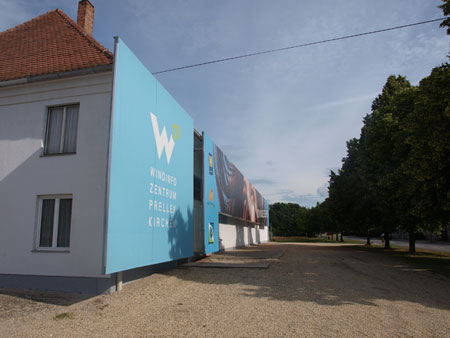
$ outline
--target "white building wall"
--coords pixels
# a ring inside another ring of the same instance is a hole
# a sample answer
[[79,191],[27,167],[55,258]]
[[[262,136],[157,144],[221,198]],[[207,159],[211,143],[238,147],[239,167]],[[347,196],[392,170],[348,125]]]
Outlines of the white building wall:
[[259,239],[261,243],[269,242],[270,240],[270,233],[269,235],[270,228],[267,226],[262,227],[264,228],[260,228],[259,233]]
[[[101,275],[103,270],[104,226],[105,200],[109,131],[112,72],[96,74],[0,88],[0,274],[13,274],[92,277]],[[37,196],[48,194],[73,194],[70,248],[67,252],[44,252],[35,250],[37,217]],[[42,156],[47,107],[52,105],[80,103],[76,154],[70,155]]]
[[264,243],[269,241],[269,227],[267,226],[262,227],[258,226],[241,226],[237,225],[225,224],[219,223],[219,246],[220,250],[228,250],[251,245]]

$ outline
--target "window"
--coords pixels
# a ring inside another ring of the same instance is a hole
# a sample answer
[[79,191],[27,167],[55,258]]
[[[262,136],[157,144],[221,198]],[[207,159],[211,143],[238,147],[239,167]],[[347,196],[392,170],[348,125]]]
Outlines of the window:
[[68,248],[70,243],[71,216],[72,212],[72,197],[69,195],[63,195],[59,196],[53,196],[39,197],[39,220],[38,225],[37,248]]
[[76,153],[77,129],[79,105],[70,105],[68,106],[61,106],[48,108],[47,120],[45,138],[44,155],[55,154]]

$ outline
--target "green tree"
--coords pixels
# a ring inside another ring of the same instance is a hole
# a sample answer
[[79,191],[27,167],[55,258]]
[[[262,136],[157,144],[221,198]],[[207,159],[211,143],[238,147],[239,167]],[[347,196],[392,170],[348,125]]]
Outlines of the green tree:
[[433,69],[432,73],[421,81],[416,93],[413,107],[405,120],[403,127],[406,136],[405,142],[410,148],[410,152],[403,166],[404,172],[414,183],[415,191],[413,208],[411,213],[422,221],[424,227],[433,230],[443,225],[447,225],[450,220],[450,67],[447,63]]
[[320,232],[336,232],[335,225],[332,219],[329,215],[327,205],[327,199],[321,203],[317,203],[316,206],[308,210],[307,218],[308,230],[310,234],[314,235]]
[[450,186],[449,182],[450,168],[450,125],[449,120],[450,82],[449,65],[444,65],[435,69],[429,77],[422,80],[419,87],[411,87],[404,77],[389,77],[381,95],[374,101],[372,114],[366,119],[361,136],[361,142],[364,146],[362,153],[362,172],[368,188],[368,195],[375,204],[386,236],[386,247],[390,247],[387,234],[397,226],[409,232],[409,251],[415,253],[415,232],[420,229],[435,230],[449,221],[450,203]]
[[376,216],[371,218],[371,222],[376,226],[382,226],[385,238],[385,248],[390,248],[389,234],[394,230],[398,223],[398,217],[395,199],[396,185],[392,183],[392,173],[396,171],[401,161],[393,146],[396,141],[396,132],[398,128],[398,122],[390,110],[392,103],[397,95],[402,92],[411,88],[410,84],[403,76],[389,76],[381,94],[373,101],[372,108],[372,113],[366,116],[364,120],[364,125],[361,131],[359,154],[360,176],[365,187],[364,191],[373,211]]
[[[443,4],[438,7],[443,10],[443,14],[446,16],[449,16],[450,14],[450,0],[442,0]],[[446,18],[440,25],[440,27],[448,27],[447,30],[447,34],[449,34],[450,36],[450,18]]]
[[347,231],[367,234],[367,244],[370,244],[370,235],[369,231],[374,220],[375,215],[372,209],[372,204],[368,197],[368,193],[364,184],[361,178],[361,171],[359,163],[360,151],[360,147],[359,140],[355,138],[347,141],[347,155],[342,160],[342,168],[336,173],[331,171],[330,176],[328,209],[330,216],[336,221],[341,232]]
[[272,225],[272,231],[274,235],[283,236],[289,236],[304,235],[308,233],[307,224],[307,219],[308,209],[297,204],[293,203],[276,203],[270,206],[270,218]]
[[404,128],[405,121],[411,113],[414,108],[415,97],[418,89],[414,87],[408,87],[398,92],[384,107],[386,128],[385,133],[391,144],[390,152],[386,154],[389,159],[389,170],[385,171],[378,179],[378,184],[380,189],[389,193],[387,201],[390,205],[391,219],[399,227],[408,231],[409,237],[409,248],[410,252],[415,252],[415,233],[423,220],[423,215],[415,213],[418,203],[423,200],[415,180],[412,176],[405,172],[404,165],[409,157],[410,153],[410,146],[406,141],[408,135]]

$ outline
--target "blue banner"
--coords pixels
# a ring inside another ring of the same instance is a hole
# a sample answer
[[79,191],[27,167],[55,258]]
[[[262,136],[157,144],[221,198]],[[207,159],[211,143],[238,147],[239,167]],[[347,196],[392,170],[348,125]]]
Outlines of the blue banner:
[[192,119],[119,38],[116,37],[114,82],[113,87],[113,112],[110,169],[106,264],[106,273],[112,273],[129,269],[193,256],[193,123]]
[[205,132],[203,134],[204,160],[204,218],[204,243],[205,253],[207,254],[219,251],[219,219],[220,205],[217,188],[216,179],[216,174],[214,162],[214,144]]

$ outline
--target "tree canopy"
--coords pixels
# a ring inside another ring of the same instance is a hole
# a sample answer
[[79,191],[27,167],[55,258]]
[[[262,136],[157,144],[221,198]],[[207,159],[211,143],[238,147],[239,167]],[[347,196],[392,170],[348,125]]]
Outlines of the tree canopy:
[[364,118],[360,138],[347,141],[347,156],[343,159],[341,169],[336,173],[331,171],[328,202],[331,215],[338,224],[338,228],[359,231],[373,227],[381,227],[386,235],[386,247],[390,247],[387,234],[399,228],[408,232],[410,240],[410,251],[415,252],[414,235],[419,230],[436,230],[450,222],[450,66],[445,64],[434,69],[429,76],[423,79],[418,86],[412,86],[403,76],[390,76],[378,97],[373,101],[372,112]]

